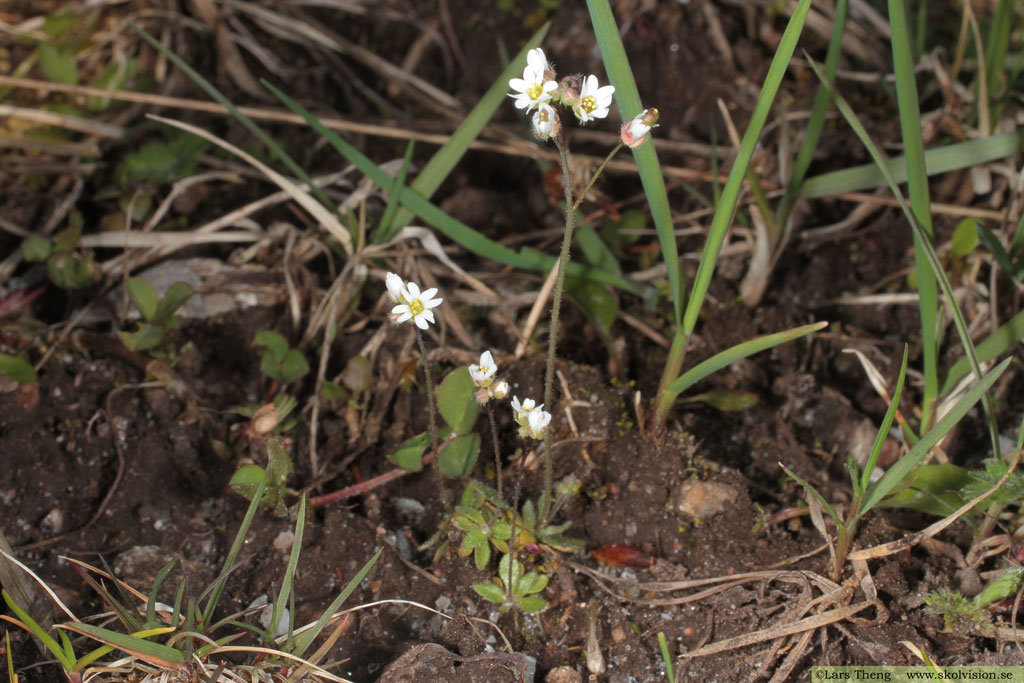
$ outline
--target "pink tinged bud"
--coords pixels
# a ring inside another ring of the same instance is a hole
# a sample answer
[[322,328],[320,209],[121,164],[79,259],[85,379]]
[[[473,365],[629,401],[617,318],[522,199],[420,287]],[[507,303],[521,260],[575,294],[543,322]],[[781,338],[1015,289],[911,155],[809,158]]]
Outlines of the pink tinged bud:
[[623,144],[631,148],[637,148],[645,142],[648,134],[653,127],[657,127],[656,123],[659,117],[659,113],[657,109],[645,109],[643,112],[624,124],[620,130],[620,136]]
[[481,388],[476,392],[475,397],[478,404],[483,405],[487,403],[490,399],[489,391],[485,388]]
[[506,398],[509,392],[509,386],[507,382],[502,380],[492,385],[488,390],[492,398],[499,400]]

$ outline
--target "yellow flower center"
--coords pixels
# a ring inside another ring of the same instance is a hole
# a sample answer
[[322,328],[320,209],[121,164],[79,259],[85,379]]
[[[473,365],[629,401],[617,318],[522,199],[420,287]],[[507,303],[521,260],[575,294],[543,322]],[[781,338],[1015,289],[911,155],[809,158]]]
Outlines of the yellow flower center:
[[526,94],[533,100],[537,100],[543,94],[543,89],[541,84],[533,84],[527,89]]
[[588,96],[583,98],[582,99],[580,105],[585,112],[589,113],[596,109],[596,102],[592,96]]
[[425,309],[424,305],[421,300],[416,299],[409,303],[409,307],[410,311],[414,317],[420,315]]

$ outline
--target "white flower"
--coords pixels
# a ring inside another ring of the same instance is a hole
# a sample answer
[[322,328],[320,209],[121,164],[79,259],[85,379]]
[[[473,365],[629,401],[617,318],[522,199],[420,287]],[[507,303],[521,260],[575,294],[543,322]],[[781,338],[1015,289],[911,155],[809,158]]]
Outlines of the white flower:
[[508,95],[515,98],[515,106],[519,109],[531,110],[538,105],[551,99],[551,93],[558,88],[558,83],[545,77],[548,70],[548,62],[541,48],[533,48],[527,54],[527,65],[523,73],[523,78],[514,78],[509,80],[509,85],[515,92]]
[[608,109],[612,101],[612,96],[615,90],[613,85],[598,87],[598,78],[594,75],[589,75],[583,82],[579,98],[572,109],[582,125],[596,118],[605,118],[608,114]]
[[528,419],[525,428],[526,435],[531,438],[537,440],[542,440],[544,437],[551,420],[551,414],[543,410],[537,409],[528,413]]
[[399,276],[389,271],[386,276],[386,286],[388,295],[393,302],[398,303],[402,300],[402,291],[405,286],[404,282]]
[[419,328],[425,330],[429,327],[428,323],[434,323],[435,319],[431,310],[441,304],[443,299],[434,299],[437,289],[432,287],[421,293],[418,285],[410,281],[401,289],[400,298],[403,303],[396,306],[392,309],[392,317],[397,324],[411,320]]
[[493,384],[488,390],[490,397],[500,401],[505,398],[509,392],[509,385],[507,381],[502,380]]
[[533,135],[539,139],[544,140],[557,136],[560,129],[560,120],[556,112],[553,107],[546,103],[540,103],[537,108],[532,120]]
[[534,399],[526,399],[520,404],[518,397],[514,396],[511,405],[515,413],[515,419],[517,423],[526,428],[529,413],[533,411],[543,408],[543,404],[536,406]]
[[490,351],[486,351],[481,355],[479,365],[469,364],[469,371],[475,386],[485,388],[491,385],[497,369],[495,362]]
[[659,111],[654,108],[650,109],[645,109],[639,114],[628,122],[624,123],[620,131],[620,136],[623,143],[630,148],[634,148],[638,147],[644,143],[648,134],[652,128],[657,127],[657,121],[659,117]]

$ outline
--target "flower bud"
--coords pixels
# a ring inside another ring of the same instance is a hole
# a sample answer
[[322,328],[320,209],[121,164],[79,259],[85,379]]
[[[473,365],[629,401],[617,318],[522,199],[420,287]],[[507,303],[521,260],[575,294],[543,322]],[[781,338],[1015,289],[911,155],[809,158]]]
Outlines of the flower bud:
[[645,142],[648,134],[652,128],[657,127],[657,123],[660,114],[656,107],[644,110],[639,114],[628,122],[624,123],[620,131],[620,136],[623,144],[631,148],[637,148]]
[[491,397],[497,400],[501,400],[507,397],[509,390],[509,385],[504,379],[493,384],[488,390]]
[[561,125],[559,117],[556,111],[550,106],[546,104],[540,104],[532,117],[532,129],[534,136],[541,140],[546,140],[557,136],[560,130]]

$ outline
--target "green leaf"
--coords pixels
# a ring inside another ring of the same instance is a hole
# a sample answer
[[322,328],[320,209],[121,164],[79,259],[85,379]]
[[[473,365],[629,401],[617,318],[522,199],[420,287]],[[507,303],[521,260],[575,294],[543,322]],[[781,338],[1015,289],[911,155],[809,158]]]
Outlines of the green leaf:
[[40,66],[47,79],[54,82],[71,85],[77,85],[79,81],[79,74],[73,53],[69,51],[59,49],[53,45],[44,43],[38,46],[39,62]]
[[253,464],[241,466],[234,474],[229,481],[229,486],[234,492],[251,500],[258,490],[266,475],[265,470],[260,466]]
[[474,591],[486,600],[493,603],[500,604],[504,602],[505,594],[502,588],[491,582],[482,582],[480,583],[474,583],[472,587]]
[[37,375],[32,365],[25,360],[17,356],[0,353],[0,377],[5,377],[21,384],[28,384],[37,381]]
[[438,408],[444,420],[455,433],[461,435],[468,434],[473,427],[479,412],[479,405],[475,399],[476,388],[469,373],[468,367],[463,366],[456,369],[445,378],[441,385],[438,396]]
[[944,517],[954,512],[964,504],[965,500],[959,492],[975,480],[967,469],[949,463],[934,465],[924,465],[913,471],[905,487],[901,488],[897,493],[881,502],[879,507],[897,507],[914,509],[934,515]]
[[300,378],[308,373],[310,369],[308,363],[300,350],[296,349],[290,349],[285,355],[280,366],[280,371],[281,381],[286,384],[290,383]]
[[[931,176],[967,168],[1012,156],[1024,150],[1024,129],[1018,129],[1011,132],[931,149],[923,152],[927,173]],[[805,181],[797,196],[804,198],[812,198],[842,193],[874,189],[887,183],[885,175],[875,162],[815,176]],[[902,156],[883,161],[886,171],[896,183],[907,182],[907,158]]]
[[[739,198],[739,194],[759,138],[794,51],[810,7],[810,0],[799,0],[780,40],[735,159],[710,226],[709,233],[683,318],[682,331],[688,338],[695,328],[723,242],[734,217]],[[664,257],[668,264],[669,254]]]
[[159,296],[155,288],[143,279],[136,277],[128,279],[127,286],[129,295],[135,305],[140,312],[144,320],[148,322],[158,322],[155,319],[159,301]]
[[621,274],[621,269],[614,255],[598,233],[592,226],[586,224],[577,226],[575,234],[576,240],[586,260],[593,266],[611,274]]
[[1013,597],[1018,591],[1024,579],[1024,567],[1013,567],[1005,572],[985,586],[982,590],[974,599],[974,604],[979,607],[985,607],[991,603]]
[[480,439],[479,435],[472,433],[459,436],[446,445],[438,455],[438,463],[441,473],[447,476],[462,478],[468,476],[476,463],[480,447]]
[[47,260],[48,275],[53,283],[59,288],[71,290],[87,289],[97,282],[97,273],[92,253],[88,252],[79,258],[70,252],[54,251]]
[[74,226],[61,231],[55,236],[53,250],[55,252],[71,252],[76,248],[81,234],[82,226]]
[[547,601],[537,596],[528,596],[521,598],[518,602],[519,608],[525,613],[531,614],[540,612],[547,608]]
[[322,385],[321,389],[321,393],[324,398],[328,400],[341,400],[347,398],[348,394],[343,387],[333,381],[325,380]]
[[280,364],[289,350],[289,345],[286,339],[278,333],[271,330],[265,330],[260,332],[254,337],[253,346],[263,346],[267,347],[267,351],[275,364]]
[[858,514],[864,515],[903,482],[911,471],[924,457],[963,417],[1007,368],[1011,360],[1009,357],[988,373],[969,390],[961,398],[920,440],[914,447],[887,471],[885,475],[868,489]]
[[60,663],[65,672],[71,672],[76,662],[73,651],[69,654],[23,609],[16,604],[5,588],[0,593],[8,606],[18,619],[24,623],[32,633]]
[[992,254],[1003,273],[1016,281],[1018,278],[1018,273],[1000,239],[990,230],[979,223],[975,224],[978,239],[983,246]]
[[975,217],[969,217],[960,221],[954,231],[952,239],[952,253],[958,256],[965,256],[973,251],[977,247],[979,240],[977,229],[981,224]]
[[527,595],[541,592],[546,588],[549,582],[549,576],[534,572],[529,572],[517,580],[516,589],[515,591],[517,595]]
[[679,394],[702,379],[738,360],[801,337],[824,328],[828,323],[823,321],[777,333],[756,338],[729,348],[715,355],[692,368],[672,382],[667,388],[666,393]]
[[165,337],[166,331],[164,327],[144,322],[139,322],[136,331],[132,332],[119,331],[117,334],[122,343],[131,351],[143,351],[152,349],[161,345]]
[[167,290],[163,298],[158,305],[151,321],[160,324],[165,324],[171,319],[177,309],[181,306],[194,294],[194,290],[186,283],[182,282],[174,282]]
[[566,292],[575,303],[581,308],[597,329],[603,340],[608,343],[612,340],[611,328],[620,311],[618,300],[608,289],[605,285],[577,279],[566,281]]
[[118,165],[114,174],[119,184],[124,185],[134,182],[172,183],[193,173],[199,157],[210,145],[201,138],[186,134],[181,134],[164,143],[153,143],[145,144],[136,151],[126,154]]
[[[685,299],[685,278],[680,268],[675,233],[663,177],[655,146],[648,142],[632,150],[657,233],[662,252],[662,258],[667,270],[673,304],[674,320],[677,326],[681,323],[683,306]],[[598,44],[610,82],[616,89],[614,94],[622,119],[628,121],[644,109],[616,22],[608,0],[588,0],[587,5]]]
[[183,665],[186,661],[185,655],[182,651],[132,635],[117,632],[82,622],[76,622],[72,625],[64,625],[63,628],[88,636],[100,642],[108,644],[151,663],[171,667]]
[[21,245],[22,254],[26,261],[31,262],[40,262],[44,261],[49,257],[53,250],[53,244],[43,236],[33,234],[24,239]]
[[477,569],[484,569],[490,560],[491,552],[490,544],[485,539],[484,543],[476,545],[474,549],[474,562]]
[[266,443],[268,458],[269,479],[268,486],[276,488],[282,487],[285,483],[287,478],[293,471],[293,466],[284,443],[279,437],[270,437]]
[[429,432],[425,432],[408,440],[401,445],[393,452],[387,456],[389,461],[401,468],[410,471],[417,472],[422,470],[422,455],[430,444],[430,436]]

